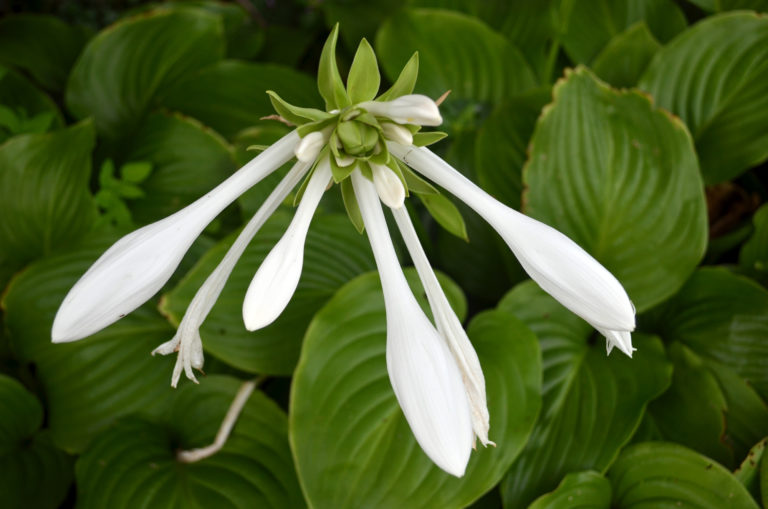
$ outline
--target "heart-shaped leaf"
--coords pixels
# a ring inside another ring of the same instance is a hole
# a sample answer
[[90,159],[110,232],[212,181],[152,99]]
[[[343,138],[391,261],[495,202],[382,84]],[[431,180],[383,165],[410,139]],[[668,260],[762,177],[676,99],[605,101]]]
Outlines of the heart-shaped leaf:
[[685,32],[657,53],[639,83],[639,87],[651,94],[658,105],[676,114],[686,123],[694,138],[705,182],[714,183],[730,179],[768,158],[768,19],[755,13],[738,12],[709,17]]
[[576,472],[566,475],[558,486],[556,490],[540,497],[531,504],[528,509],[568,509],[576,507],[586,509],[609,509],[611,502],[611,486],[608,480],[597,472],[591,471]]
[[650,31],[645,23],[641,21],[633,25],[623,32],[613,37],[597,56],[592,64],[592,68],[599,77],[616,87],[630,87],[635,85],[655,54],[662,47]]
[[647,309],[671,295],[683,284],[705,253],[707,234],[707,219],[703,188],[690,136],[684,125],[666,113],[653,107],[648,97],[636,91],[615,91],[599,81],[586,69],[581,67],[569,73],[555,86],[553,103],[539,119],[531,144],[530,158],[524,170],[524,181],[529,187],[524,201],[529,214],[568,235],[597,259],[621,281],[638,310]]
[[48,436],[38,431],[43,421],[43,409],[39,401],[18,382],[11,378],[0,374],[0,470],[3,474],[0,478],[0,492],[3,498],[3,507],[10,509],[24,509],[33,507],[43,509],[59,507],[73,478],[73,461],[69,456],[52,445]]
[[529,442],[502,482],[502,494],[506,508],[523,507],[536,497],[554,488],[564,475],[573,471],[592,469],[603,472],[609,467],[622,447],[628,442],[638,426],[647,404],[668,388],[671,376],[671,366],[667,361],[660,341],[656,337],[634,334],[633,342],[637,350],[632,359],[616,352],[606,357],[603,338],[597,336],[590,326],[564,308],[531,281],[516,286],[499,304],[499,309],[517,316],[536,333],[542,349],[543,379],[543,407],[545,411],[540,417]]
[[[469,328],[469,335],[478,354],[486,378],[490,419],[490,436],[499,446],[473,452],[465,476],[460,479],[453,478],[435,466],[419,448],[398,405],[387,375],[385,355],[385,310],[378,274],[367,274],[354,280],[342,288],[315,317],[308,331],[293,381],[290,414],[290,436],[300,478],[310,505],[319,508],[355,508],[363,506],[425,508],[432,507],[457,508],[466,506],[496,484],[525,443],[539,407],[540,367],[535,337],[517,320],[498,312],[483,313],[475,318]],[[462,296],[459,288],[443,278],[450,301],[461,302]],[[419,284],[414,272],[408,269],[407,274],[412,287]],[[424,303],[424,293],[417,290],[417,297]]]
[[[343,215],[319,215],[314,219],[306,241],[303,271],[297,290],[288,306],[274,324],[255,332],[248,332],[243,324],[242,305],[248,285],[261,263],[284,233],[290,221],[288,213],[278,213],[264,225],[239,261],[221,295],[200,330],[206,351],[235,367],[249,372],[271,374],[291,374],[297,362],[303,337],[313,315],[341,286],[354,277],[375,267],[367,239],[359,234]],[[174,324],[178,324],[197,290],[222,258],[235,238],[231,236],[209,251],[174,289],[163,297],[161,309]]]
[[134,417],[123,419],[99,436],[77,462],[78,506],[87,509],[92,508],[140,506],[161,509],[183,507],[272,508],[276,509],[304,507],[287,440],[287,420],[283,411],[258,390],[251,394],[239,417],[224,448],[212,456],[195,463],[181,463],[175,457],[177,450],[206,446],[212,442],[217,429],[238,389],[239,381],[231,377],[213,376],[204,380],[199,386],[187,385],[180,389],[165,416],[167,423],[156,423]]

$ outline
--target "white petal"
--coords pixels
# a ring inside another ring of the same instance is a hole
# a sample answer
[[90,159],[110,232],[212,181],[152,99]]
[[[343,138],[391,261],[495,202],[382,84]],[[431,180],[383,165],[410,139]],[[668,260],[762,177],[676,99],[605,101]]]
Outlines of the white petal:
[[330,161],[325,157],[318,165],[312,175],[292,221],[282,238],[274,247],[259,268],[249,286],[243,304],[243,317],[246,328],[251,331],[262,328],[270,324],[282,313],[296,290],[302,272],[305,240],[312,218],[331,177]]
[[520,213],[498,202],[432,152],[425,148],[405,147],[395,144],[388,144],[391,153],[463,201],[485,219],[503,238],[515,254],[526,272],[545,290],[567,308],[598,328],[621,331],[632,331],[636,325],[634,308],[625,290],[614,276],[573,241],[553,228]]
[[627,331],[609,330],[596,327],[601,334],[606,338],[606,347],[607,353],[609,355],[614,346],[631,358],[635,349],[632,347],[631,338],[631,333]]
[[347,155],[348,156],[341,156],[335,157],[336,162],[339,167],[346,167],[354,163],[356,160],[355,158]]
[[391,101],[370,101],[361,103],[357,106],[376,116],[388,118],[400,124],[412,124],[426,126],[436,126],[442,124],[442,119],[437,104],[430,98],[424,95],[418,94],[412,94],[399,97]]
[[[311,164],[298,161],[275,188],[238,236],[220,263],[200,287],[185,312],[174,338],[153,350],[152,355],[158,354],[167,355],[178,351],[177,363],[172,380],[172,386],[176,387],[183,366],[189,374],[192,366],[200,370],[203,365],[203,352],[199,329],[217,300],[237,262],[259,229],[285,199],[305,174]],[[197,382],[193,374],[190,379]],[[194,357],[188,357],[191,353]]]
[[193,242],[206,226],[227,206],[246,190],[293,157],[293,149],[299,137],[294,131],[285,136],[247,164],[214,189],[184,209],[164,219],[135,231],[119,240],[102,255],[77,282],[65,298],[55,317],[52,332],[52,341],[58,343],[81,339],[101,330],[137,308],[155,294],[168,280]]
[[477,355],[457,316],[451,307],[432,269],[405,208],[393,209],[393,214],[400,230],[411,258],[416,268],[430,304],[438,331],[445,340],[461,372],[469,403],[472,416],[472,424],[475,434],[484,446],[494,443],[488,439],[489,423],[489,414],[487,406],[485,382],[480,363]]
[[403,145],[411,145],[413,142],[413,135],[408,129],[397,124],[387,122],[383,122],[381,125],[385,139],[390,140]]
[[327,136],[324,131],[314,131],[304,136],[298,143],[295,148],[295,154],[298,160],[302,162],[313,162],[317,157],[319,153],[327,141]]
[[471,452],[473,437],[469,406],[460,373],[451,353],[417,303],[400,268],[373,185],[356,170],[352,173],[352,182],[379,271],[385,302],[387,321],[387,368],[394,392],[418,443],[430,459],[446,472],[458,477],[464,474]]
[[373,181],[377,192],[382,202],[392,208],[399,208],[403,206],[405,197],[405,189],[400,179],[392,170],[385,166],[374,163],[370,163],[373,175]]

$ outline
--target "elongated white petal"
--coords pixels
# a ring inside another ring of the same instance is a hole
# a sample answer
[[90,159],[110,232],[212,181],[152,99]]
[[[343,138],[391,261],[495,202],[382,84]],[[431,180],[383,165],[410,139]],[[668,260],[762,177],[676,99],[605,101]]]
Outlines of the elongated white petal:
[[369,163],[372,170],[374,184],[381,201],[391,208],[399,208],[403,206],[405,197],[405,189],[400,179],[392,170],[385,166],[374,163]]
[[403,145],[411,145],[413,142],[413,135],[408,129],[397,124],[387,122],[383,122],[381,125],[385,139],[390,140]]
[[424,95],[418,94],[412,94],[399,97],[391,101],[371,101],[360,103],[358,106],[363,109],[374,115],[388,118],[400,124],[410,124],[426,126],[436,126],[442,124],[442,119],[437,104],[430,98]]
[[635,326],[634,308],[625,290],[614,276],[573,241],[553,228],[520,213],[498,202],[428,149],[389,144],[391,153],[466,203],[487,221],[505,240],[531,278],[567,308],[599,329],[622,331],[633,331]]
[[457,477],[463,476],[471,451],[473,434],[469,407],[460,372],[448,348],[417,303],[400,268],[386,225],[374,186],[355,170],[351,176],[356,196],[378,268],[384,296],[387,320],[387,367],[391,384],[398,401],[417,441],[429,458],[443,470]]
[[624,331],[610,330],[596,327],[599,332],[606,338],[606,350],[609,355],[614,346],[631,358],[635,349],[632,346],[631,339],[631,335],[629,331]]
[[119,240],[100,257],[71,289],[57,312],[52,329],[52,341],[58,343],[81,339],[101,330],[137,308],[158,291],[168,280],[197,236],[220,212],[246,190],[293,157],[293,149],[299,137],[294,131],[285,136],[247,164],[214,189],[184,209],[162,220],[139,229]]
[[258,269],[248,288],[243,305],[243,317],[246,328],[251,331],[262,328],[270,324],[282,313],[296,290],[302,272],[305,239],[313,216],[331,177],[330,161],[325,157],[317,166],[306,189],[292,221],[282,238],[274,247]]
[[299,161],[311,163],[316,159],[321,149],[323,148],[327,141],[327,136],[324,131],[316,131],[307,134],[299,141],[295,148],[295,155]]
[[442,289],[430,265],[427,257],[418,239],[416,232],[405,208],[400,208],[392,211],[426,293],[438,331],[445,340],[461,372],[467,395],[472,417],[472,424],[475,434],[484,446],[495,444],[488,439],[489,424],[489,413],[487,407],[485,381],[478,357],[468,337]]
[[173,373],[171,385],[176,388],[183,367],[183,369],[189,379],[196,382],[192,368],[201,369],[203,365],[203,352],[199,329],[217,300],[237,262],[257,232],[285,199],[305,174],[311,164],[298,161],[272,192],[238,236],[220,263],[210,275],[196,293],[185,313],[173,339],[159,346],[151,354],[167,355],[178,351],[176,366]]

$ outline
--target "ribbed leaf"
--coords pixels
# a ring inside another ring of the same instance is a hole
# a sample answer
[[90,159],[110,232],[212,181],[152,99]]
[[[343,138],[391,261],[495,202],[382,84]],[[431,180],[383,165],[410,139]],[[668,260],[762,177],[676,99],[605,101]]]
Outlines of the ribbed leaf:
[[651,94],[658,105],[676,114],[686,123],[694,137],[703,175],[708,183],[720,182],[734,177],[768,158],[768,18],[751,13],[739,12],[710,17],[679,36],[656,55],[640,81],[639,86]]
[[616,87],[630,87],[636,84],[655,53],[662,47],[650,31],[645,23],[641,21],[633,25],[623,32],[613,37],[597,56],[592,64],[592,68],[599,77]]
[[201,10],[185,9],[174,10],[156,9],[121,21],[102,31],[90,41],[72,70],[67,86],[66,101],[71,112],[78,118],[93,116],[99,132],[111,139],[130,132],[156,103],[157,99],[173,85],[188,75],[221,59],[224,49],[222,25],[219,17]]
[[287,442],[287,421],[284,412],[258,390],[251,394],[224,448],[212,456],[195,463],[179,463],[175,457],[176,450],[210,445],[240,383],[231,377],[213,376],[206,379],[198,386],[188,385],[180,389],[165,416],[167,424],[155,423],[134,417],[124,419],[99,436],[77,462],[78,507],[99,509],[107,507],[151,507],[155,509],[190,507],[294,509],[304,506]]
[[566,475],[558,486],[556,490],[537,499],[530,505],[528,509],[570,509],[576,507],[580,509],[609,509],[611,501],[611,486],[607,479],[598,473],[593,471],[576,472]]
[[71,67],[87,39],[86,31],[66,23],[56,17],[36,14],[21,14],[0,20],[0,63],[15,67],[28,73],[45,89],[58,92],[63,89]]
[[144,161],[152,163],[152,174],[139,185],[145,193],[145,197],[129,202],[135,221],[140,224],[147,223],[163,218],[204,195],[231,174],[236,165],[231,147],[217,134],[194,120],[177,114],[156,113],[147,117],[127,144],[122,161]]
[[172,363],[170,359],[153,358],[149,354],[153,348],[172,337],[173,331],[159,315],[146,306],[92,337],[73,343],[55,345],[51,343],[50,333],[54,315],[66,293],[97,257],[116,239],[111,236],[96,239],[73,251],[48,258],[35,263],[12,281],[2,302],[6,323],[14,350],[21,359],[35,364],[37,377],[43,388],[47,405],[47,422],[56,445],[72,452],[81,451],[97,431],[102,430],[116,418],[133,412],[154,413],[163,408],[171,391],[169,384]]
[[634,334],[633,343],[637,350],[631,359],[616,351],[606,357],[603,337],[599,337],[590,345],[595,334],[591,327],[564,308],[532,282],[528,281],[517,286],[499,303],[499,309],[517,316],[536,333],[542,349],[543,379],[543,412],[525,449],[500,485],[506,508],[524,507],[536,497],[555,488],[564,475],[573,471],[592,469],[604,473],[636,430],[648,402],[655,398],[668,387],[671,376],[671,367],[657,338],[640,334]]
[[[291,218],[285,213],[279,213],[261,229],[240,260],[216,304],[200,330],[205,349],[213,355],[238,368],[249,372],[273,374],[291,374],[298,359],[303,337],[313,315],[342,285],[355,276],[375,268],[367,238],[358,234],[345,216],[337,215],[319,216],[314,219],[306,241],[303,271],[296,293],[282,315],[272,325],[255,332],[248,332],[243,324],[242,305],[248,285],[261,263],[283,234]],[[209,251],[174,289],[163,297],[162,310],[173,323],[179,323],[184,312],[200,286],[221,259],[235,237],[231,236]]]
[[9,509],[53,509],[59,506],[65,496],[73,477],[73,461],[69,456],[52,445],[48,436],[38,430],[43,421],[43,409],[39,401],[18,382],[11,378],[0,374],[0,473],[0,493],[2,493],[3,507]]
[[625,450],[610,470],[608,475],[614,490],[613,506],[621,508],[628,507],[696,507],[704,509],[721,509],[725,507],[749,509],[758,507],[743,485],[726,469],[715,461],[677,444],[658,442],[648,442],[631,446]]
[[764,205],[753,215],[754,232],[747,242],[743,243],[739,256],[739,264],[751,275],[763,282],[768,284],[768,205]]
[[597,79],[583,67],[566,74],[566,79],[555,85],[554,102],[539,119],[531,144],[530,158],[524,170],[524,182],[528,184],[526,211],[532,216],[556,228],[576,241],[615,275],[623,284],[638,310],[646,309],[670,296],[682,285],[703,256],[706,245],[707,221],[703,189],[690,136],[683,124],[664,112],[654,108],[647,96],[635,91],[614,91]]
[[376,38],[376,48],[378,57],[387,77],[393,81],[415,50],[419,52],[419,79],[416,86],[416,92],[425,94],[435,99],[448,90],[452,91],[450,100],[470,100],[476,102],[497,102],[528,90],[535,85],[534,75],[518,49],[503,37],[475,18],[449,11],[422,9],[406,9],[395,15],[381,25]]
[[[341,289],[315,317],[308,332],[293,382],[290,415],[290,436],[300,478],[309,502],[313,507],[339,509],[365,507],[390,508],[463,508],[496,484],[524,444],[539,408],[540,368],[535,338],[520,322],[502,313],[491,312],[478,315],[469,327],[469,336],[480,358],[487,385],[491,437],[499,446],[473,451],[465,476],[459,480],[450,476],[434,465],[417,445],[398,405],[387,375],[385,355],[385,318],[383,298],[377,274],[367,274],[356,279]],[[452,301],[465,310],[460,289],[445,279],[443,285]],[[418,285],[414,271],[406,272],[412,285]],[[423,301],[423,291],[416,294]]]
[[47,134],[34,134],[17,136],[0,146],[0,217],[5,218],[0,223],[0,257],[13,261],[25,261],[48,254],[75,241],[91,228],[95,217],[95,206],[88,187],[91,171],[91,154],[95,141],[95,135],[91,122],[86,121],[66,129]]
[[[15,131],[11,130],[6,126],[0,125],[0,143],[12,135],[24,133],[41,133],[52,128],[60,128],[64,122],[56,103],[47,95],[18,73],[12,70],[0,65],[0,109],[7,108],[11,110],[16,118],[22,122],[22,129]],[[42,125],[45,129],[39,129]]]
[[304,73],[279,65],[225,60],[192,74],[168,90],[160,100],[163,105],[196,118],[229,138],[234,136],[243,129],[263,123],[261,118],[275,113],[266,91],[273,90],[282,98],[292,104],[304,107],[321,107],[314,80]]

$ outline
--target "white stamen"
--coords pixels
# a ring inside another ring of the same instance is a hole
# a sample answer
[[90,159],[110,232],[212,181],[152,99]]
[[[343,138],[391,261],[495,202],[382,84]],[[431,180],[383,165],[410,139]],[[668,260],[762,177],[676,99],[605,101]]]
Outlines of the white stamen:
[[247,330],[252,331],[268,326],[282,313],[296,290],[302,271],[305,242],[311,220],[331,178],[330,159],[324,158],[317,166],[306,189],[292,221],[285,233],[260,266],[248,288],[243,305],[243,317]]

